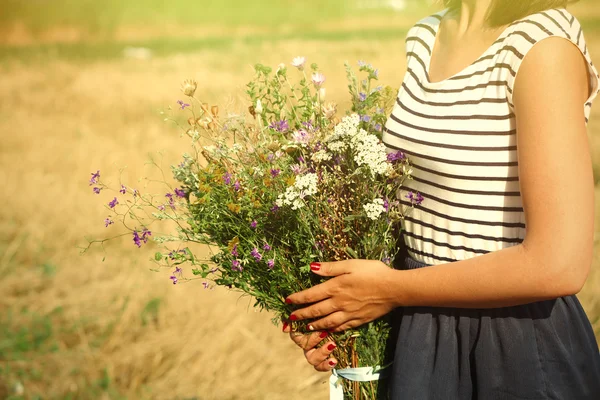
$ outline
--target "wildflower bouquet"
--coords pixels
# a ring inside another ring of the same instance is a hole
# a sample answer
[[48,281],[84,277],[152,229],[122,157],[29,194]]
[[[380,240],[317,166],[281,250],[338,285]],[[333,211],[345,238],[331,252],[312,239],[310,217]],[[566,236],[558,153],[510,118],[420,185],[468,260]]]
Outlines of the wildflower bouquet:
[[[155,253],[154,262],[169,270],[172,283],[200,278],[205,288],[217,285],[233,288],[251,296],[258,308],[273,311],[275,324],[288,317],[294,309],[284,301],[287,296],[320,283],[325,279],[309,272],[312,261],[333,261],[353,258],[381,260],[390,266],[395,254],[398,223],[411,207],[422,200],[417,193],[400,194],[399,188],[410,175],[410,163],[402,152],[388,153],[380,138],[386,112],[395,96],[391,88],[371,87],[379,72],[368,64],[360,63],[359,71],[368,75],[360,82],[350,67],[346,65],[353,111],[340,120],[335,103],[325,103],[324,76],[313,63],[308,77],[304,58],[295,58],[292,64],[299,72],[299,83],[292,84],[285,66],[281,64],[275,72],[269,67],[257,64],[255,79],[246,86],[250,104],[248,115],[229,115],[221,119],[217,106],[210,107],[196,97],[197,83],[186,80],[181,89],[188,99],[179,102],[178,112],[189,112],[188,126],[182,129],[191,140],[191,153],[184,155],[181,164],[171,168],[177,185],[165,195],[155,196],[121,185],[118,193],[108,204],[110,215],[104,220],[107,227],[119,218],[130,231],[135,245],[139,247],[151,239],[164,245],[167,251]],[[386,343],[390,330],[390,323],[383,317],[357,329],[329,335],[338,345],[334,353],[340,370],[333,375],[332,386],[344,387],[347,398],[376,398],[378,381],[360,383],[341,378],[346,368],[375,367],[370,372],[376,375],[387,364]],[[192,250],[193,244],[209,245],[213,252],[209,259],[200,259]],[[161,226],[161,221],[173,221],[175,229],[170,233],[158,235],[151,226]],[[97,171],[89,181],[96,193],[109,188],[103,184]],[[304,332],[306,324],[295,322],[292,329]]]

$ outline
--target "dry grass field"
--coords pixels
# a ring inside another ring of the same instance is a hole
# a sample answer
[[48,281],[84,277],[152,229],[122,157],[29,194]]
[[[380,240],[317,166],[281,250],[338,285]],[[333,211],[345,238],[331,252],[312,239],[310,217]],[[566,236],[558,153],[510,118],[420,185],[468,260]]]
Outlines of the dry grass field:
[[[256,62],[276,66],[301,54],[318,63],[327,76],[328,99],[347,106],[343,61],[366,60],[380,68],[382,84],[399,87],[404,71],[404,38],[401,32],[417,17],[385,13],[364,18],[350,17],[314,25],[318,35],[292,35],[280,40],[241,40],[261,29],[239,29],[232,41],[199,48],[165,49],[149,59],[114,57],[72,58],[59,47],[58,54],[37,46],[45,37],[18,42],[0,47],[0,186],[3,192],[0,218],[0,399],[324,399],[328,395],[327,376],[315,372],[305,364],[302,354],[270,321],[270,314],[253,312],[250,301],[224,289],[204,290],[198,282],[172,286],[167,274],[150,272],[150,258],[159,245],[136,248],[127,237],[81,255],[78,247],[86,245],[85,237],[105,237],[107,231],[103,223],[108,195],[93,195],[87,182],[91,172],[100,169],[105,180],[145,188],[139,177],[157,174],[145,164],[160,152],[165,167],[178,162],[188,143],[173,126],[163,123],[159,112],[179,100],[179,83],[185,78],[195,78],[200,84],[198,91],[210,104],[228,104],[227,94],[242,93]],[[580,298],[600,338],[600,251],[596,252],[593,270]],[[595,249],[600,250],[600,106],[596,104],[589,126],[589,137],[597,173],[596,225],[598,234]],[[596,64],[600,66],[600,24],[587,24],[587,43]],[[590,0],[571,9],[581,19],[600,21],[600,13]],[[352,34],[359,23],[366,29],[390,30],[390,34],[374,37]],[[120,27],[118,40],[143,36],[145,31]],[[186,35],[205,35],[201,28],[187,28]],[[54,28],[52,38],[72,38]],[[225,32],[224,27],[212,26],[210,32]]]

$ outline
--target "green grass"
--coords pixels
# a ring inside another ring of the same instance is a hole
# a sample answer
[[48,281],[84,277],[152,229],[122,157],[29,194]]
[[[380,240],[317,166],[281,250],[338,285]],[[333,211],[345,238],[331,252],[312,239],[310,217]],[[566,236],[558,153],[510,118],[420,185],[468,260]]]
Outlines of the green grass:
[[208,25],[224,25],[234,26],[245,25],[269,27],[292,24],[309,28],[311,25],[358,14],[382,14],[383,9],[358,10],[356,0],[225,0],[221,1],[157,0],[107,0],[101,1],[81,0],[26,1],[18,0],[4,0],[3,11],[0,15],[0,23],[22,21],[32,30],[39,31],[58,25],[67,25],[85,28],[91,32],[100,32],[109,33],[122,24],[166,24],[203,26]]

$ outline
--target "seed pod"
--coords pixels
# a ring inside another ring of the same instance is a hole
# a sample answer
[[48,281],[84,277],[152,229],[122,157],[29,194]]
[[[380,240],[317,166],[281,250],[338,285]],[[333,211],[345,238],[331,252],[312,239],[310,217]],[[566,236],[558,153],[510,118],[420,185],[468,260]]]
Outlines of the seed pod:
[[208,108],[208,104],[206,103],[202,103],[201,107],[204,112],[207,113],[208,113],[209,109]]
[[217,107],[216,105],[211,107],[211,111],[212,115],[216,118],[218,117],[219,110],[218,105]]

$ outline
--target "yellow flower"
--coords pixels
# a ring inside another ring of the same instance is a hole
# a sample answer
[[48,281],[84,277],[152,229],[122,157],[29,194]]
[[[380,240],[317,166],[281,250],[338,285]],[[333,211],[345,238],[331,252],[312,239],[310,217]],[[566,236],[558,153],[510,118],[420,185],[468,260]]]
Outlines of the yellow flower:
[[240,241],[238,237],[236,236],[228,242],[228,250],[231,251],[232,251],[234,247],[240,243]]
[[237,214],[238,213],[241,211],[241,206],[238,204],[228,203],[230,204],[227,204],[228,209],[232,212]]

